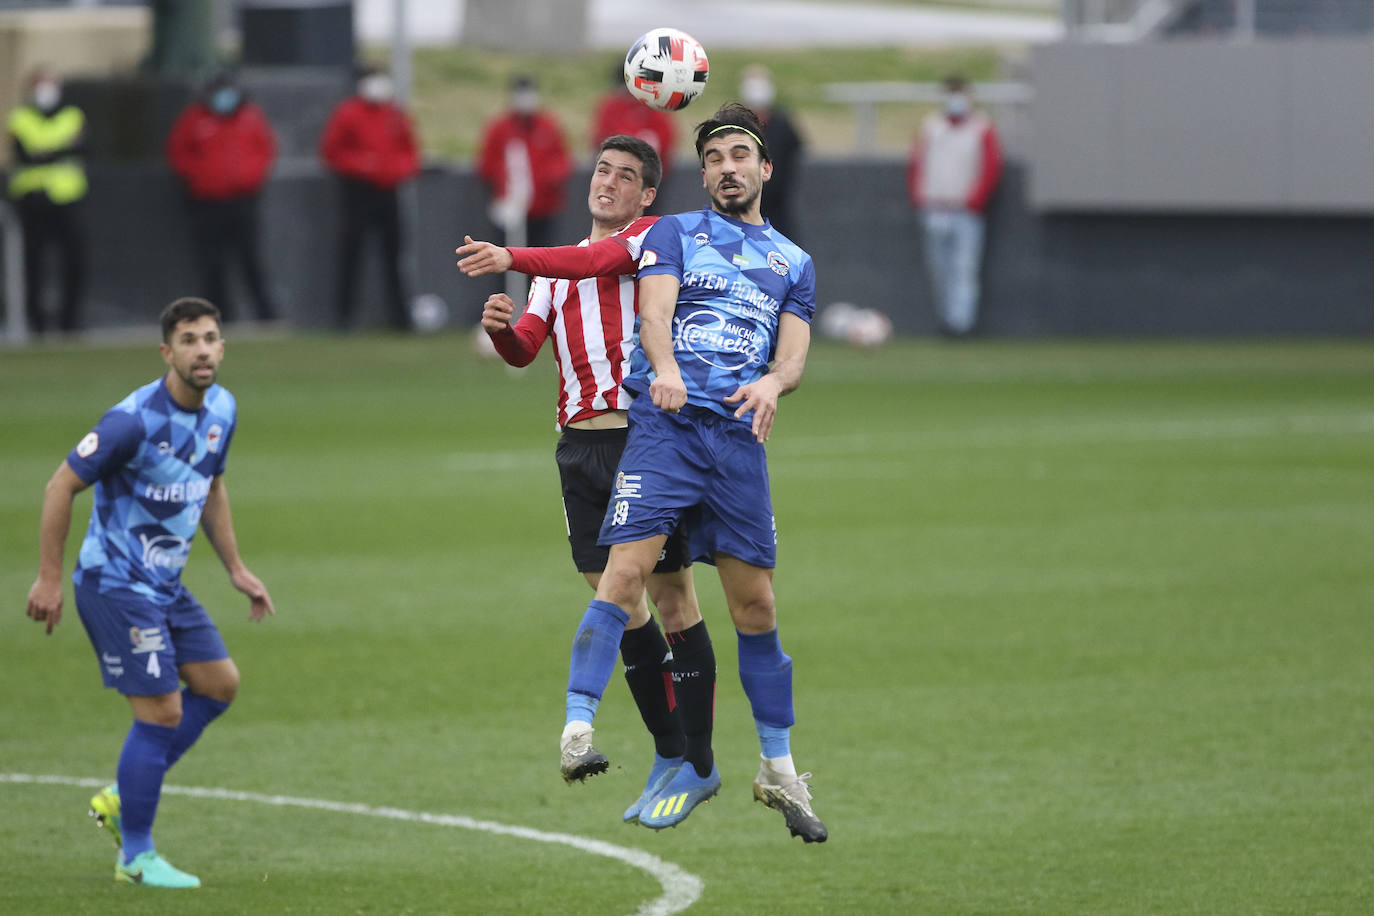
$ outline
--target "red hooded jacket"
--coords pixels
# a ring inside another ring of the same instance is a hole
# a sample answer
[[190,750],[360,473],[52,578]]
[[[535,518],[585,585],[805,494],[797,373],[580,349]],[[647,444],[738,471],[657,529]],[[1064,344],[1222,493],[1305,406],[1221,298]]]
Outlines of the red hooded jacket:
[[276,156],[275,136],[261,108],[252,103],[244,102],[228,115],[216,115],[201,101],[187,107],[176,120],[165,144],[165,152],[172,170],[185,181],[192,196],[205,200],[224,200],[258,193],[268,177]]
[[332,170],[341,176],[359,179],[384,189],[392,189],[419,172],[419,158],[414,132],[408,115],[395,103],[373,103],[353,95],[336,106],[325,128],[319,147],[320,155]]
[[566,205],[564,184],[571,174],[572,165],[559,124],[552,116],[541,112],[526,116],[513,113],[495,119],[487,125],[481,147],[478,166],[479,175],[490,186],[493,198],[500,199],[507,194],[506,147],[512,141],[523,141],[527,148],[534,191],[526,214],[531,218],[541,218],[558,214]]
[[667,175],[671,167],[677,132],[672,115],[649,108],[625,90],[620,89],[604,96],[595,109],[591,140],[592,151],[600,150],[603,139],[612,135],[621,134],[637,137],[649,143],[660,156],[663,176]]

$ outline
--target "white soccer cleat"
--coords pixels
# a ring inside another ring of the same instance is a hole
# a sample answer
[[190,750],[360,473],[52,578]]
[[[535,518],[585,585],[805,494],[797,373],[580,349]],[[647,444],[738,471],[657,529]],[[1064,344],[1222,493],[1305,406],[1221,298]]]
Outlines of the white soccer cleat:
[[593,747],[591,741],[594,730],[589,724],[582,722],[571,722],[565,728],[561,737],[561,747],[560,768],[563,779],[567,782],[584,781],[587,777],[606,772],[609,764],[607,758]]
[[805,843],[824,842],[828,839],[828,831],[824,824],[814,813],[811,806],[811,794],[806,781],[811,778],[811,774],[784,776],[772,773],[762,764],[753,786],[754,799],[781,812],[792,836],[802,836]]

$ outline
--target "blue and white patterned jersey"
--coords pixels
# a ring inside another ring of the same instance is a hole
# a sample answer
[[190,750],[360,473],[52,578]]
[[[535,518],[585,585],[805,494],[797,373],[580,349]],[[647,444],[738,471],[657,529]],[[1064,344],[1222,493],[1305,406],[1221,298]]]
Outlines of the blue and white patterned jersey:
[[130,590],[158,604],[170,604],[182,591],[180,578],[214,478],[223,473],[236,421],[236,401],[227,390],[215,384],[206,391],[204,404],[198,411],[184,409],[171,397],[164,378],[141,387],[108,411],[67,457],[68,466],[86,483],[95,483],[93,511],[72,579],[76,585],[101,591]]
[[[666,274],[677,276],[681,285],[672,322],[674,356],[686,385],[689,402],[733,419],[735,406],[725,404],[722,399],[766,374],[775,353],[780,315],[788,311],[810,322],[815,311],[815,275],[812,257],[767,223],[760,225],[745,223],[708,209],[662,217],[645,237],[638,277]],[[638,340],[624,387],[637,395],[647,393],[654,375]],[[746,415],[739,422],[752,423],[752,418]]]

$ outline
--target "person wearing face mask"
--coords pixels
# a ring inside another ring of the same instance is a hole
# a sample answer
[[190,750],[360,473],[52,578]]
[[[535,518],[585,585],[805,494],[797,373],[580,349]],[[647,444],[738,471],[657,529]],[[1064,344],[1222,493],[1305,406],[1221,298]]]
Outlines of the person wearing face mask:
[[342,204],[336,296],[336,319],[341,330],[351,326],[356,298],[356,282],[366,236],[374,235],[380,247],[388,323],[397,330],[410,330],[411,322],[402,276],[400,258],[403,240],[397,187],[418,175],[420,164],[416,135],[410,115],[396,101],[392,77],[377,68],[367,67],[359,71],[355,94],[338,104],[327,123],[319,147],[321,157],[338,179]]
[[942,109],[927,116],[922,123],[908,162],[907,183],[911,203],[920,213],[925,243],[925,253],[941,332],[951,336],[965,336],[973,330],[978,317],[979,281],[984,239],[984,213],[997,186],[1002,169],[1002,155],[997,133],[989,117],[973,107],[970,87],[960,75],[951,75],[944,80]]
[[276,138],[263,110],[245,97],[242,89],[229,75],[222,75],[209,83],[200,97],[181,112],[168,136],[165,151],[170,167],[183,182],[192,243],[205,297],[218,304],[226,321],[235,318],[226,282],[229,268],[238,268],[259,320],[270,321],[277,317],[260,259],[259,199],[276,157]]
[[762,214],[780,231],[795,241],[799,238],[791,207],[799,163],[804,151],[805,142],[786,111],[777,101],[776,87],[767,68],[761,65],[751,65],[744,70],[739,87],[741,101],[757,114],[764,127],[764,142],[769,150],[773,167],[772,177],[763,187],[761,202]]
[[85,119],[82,109],[64,101],[62,85],[55,72],[39,67],[28,80],[29,102],[16,108],[8,118],[7,127],[15,162],[8,188],[22,227],[26,292],[25,306],[29,329],[40,334],[49,329],[45,307],[48,289],[45,258],[51,252],[58,261],[60,300],[57,327],[65,333],[79,329],[86,279],[86,246],[82,203],[89,189],[83,161]]
[[541,109],[537,84],[532,76],[518,75],[512,80],[509,109],[493,118],[485,127],[478,157],[478,174],[490,189],[492,220],[500,230],[502,245],[542,247],[552,244],[555,217],[566,208],[565,185],[572,172],[572,164],[561,126],[553,115]]

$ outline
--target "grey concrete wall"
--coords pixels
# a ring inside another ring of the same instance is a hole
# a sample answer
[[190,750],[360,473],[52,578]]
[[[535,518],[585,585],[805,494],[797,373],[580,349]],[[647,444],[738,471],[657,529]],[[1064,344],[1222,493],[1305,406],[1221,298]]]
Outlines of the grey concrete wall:
[[[1374,334],[1374,265],[1374,217],[1198,214],[1043,213],[1027,204],[1027,170],[1013,161],[990,212],[981,333],[993,337],[1186,335],[1191,337]],[[903,162],[866,160],[810,162],[799,176],[798,240],[816,257],[820,305],[843,301],[883,309],[904,334],[929,334],[934,328],[916,221],[903,196]],[[148,323],[167,300],[196,291],[178,186],[161,164],[106,164],[92,167],[91,224],[93,258],[89,320],[96,328]],[[336,224],[334,186],[310,158],[283,161],[264,195],[265,259],[289,321],[304,329],[330,326]],[[418,183],[415,249],[418,282],[414,291],[434,293],[446,300],[456,324],[473,324],[496,281],[464,279],[453,266],[452,251],[464,233],[492,238],[484,189],[467,167],[428,167]],[[664,190],[660,212],[698,209],[706,200],[689,163],[684,163]],[[561,220],[560,235],[572,243],[587,233],[585,174],[569,181],[570,207]],[[359,317],[367,324],[382,323],[375,272],[369,259]]]
[[1231,43],[1199,38],[1125,45],[1060,43],[1034,47],[1031,69],[1036,91],[1029,118],[1034,127],[1029,156],[1034,165],[1029,197],[1036,209],[1070,211],[1293,213],[1370,214],[1374,206],[1374,105],[1369,104],[1368,87],[1374,84],[1374,42],[1348,39],[1301,39]]

